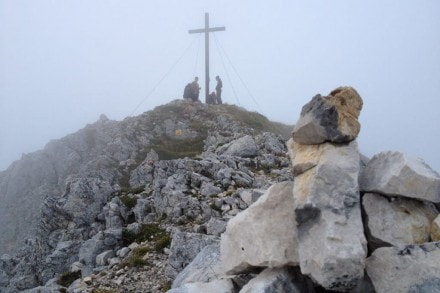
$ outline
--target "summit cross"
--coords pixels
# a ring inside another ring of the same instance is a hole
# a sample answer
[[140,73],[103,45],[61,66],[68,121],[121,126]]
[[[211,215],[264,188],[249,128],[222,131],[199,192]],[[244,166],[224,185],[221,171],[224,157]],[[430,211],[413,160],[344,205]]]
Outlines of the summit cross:
[[209,14],[205,12],[205,27],[201,29],[196,29],[190,30],[187,32],[191,34],[198,33],[204,33],[205,35],[205,103],[207,103],[209,94],[209,84],[210,80],[209,73],[209,34],[210,32],[221,31],[225,31],[225,27],[216,27],[210,28],[209,25]]

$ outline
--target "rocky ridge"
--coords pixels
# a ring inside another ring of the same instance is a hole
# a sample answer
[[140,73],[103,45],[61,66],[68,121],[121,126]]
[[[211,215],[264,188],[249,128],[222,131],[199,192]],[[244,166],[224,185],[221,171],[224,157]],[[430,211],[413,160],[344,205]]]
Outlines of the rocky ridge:
[[[360,154],[355,140],[361,128],[357,120],[362,108],[362,98],[351,87],[340,87],[325,97],[318,95],[305,105],[289,141],[271,132],[280,125],[267,124],[259,115],[238,120],[219,113],[224,109],[181,101],[170,103],[161,115],[170,118],[143,126],[141,138],[129,138],[143,147],[132,152],[130,158],[115,165],[116,158],[103,153],[98,162],[88,163],[80,168],[88,176],[69,176],[62,195],[44,198],[36,233],[17,254],[0,257],[0,284],[5,292],[51,292],[224,292],[434,292],[439,288],[439,262],[440,219],[437,207],[440,194],[440,176],[422,161],[399,152],[382,152],[369,160]],[[198,118],[210,116],[210,109],[216,109],[215,123]],[[157,114],[153,112],[145,115],[143,123]],[[145,141],[148,131],[156,134]],[[189,140],[193,148],[185,148]],[[173,158],[177,154],[186,158]],[[237,108],[227,108],[232,113]]]
[[[149,273],[164,270],[163,260],[167,258],[163,251],[169,245],[170,235],[178,235],[176,229],[216,237],[221,233],[227,220],[245,208],[263,193],[275,181],[292,179],[283,136],[272,132],[285,133],[286,126],[268,121],[265,117],[231,105],[214,106],[184,101],[174,101],[137,117],[131,117],[121,122],[110,121],[105,117],[79,131],[60,140],[50,142],[42,151],[27,155],[0,174],[1,206],[5,211],[0,217],[4,217],[6,223],[11,220],[11,211],[6,211],[5,207],[17,207],[23,200],[36,211],[29,215],[25,209],[17,209],[15,214],[23,214],[14,230],[7,227],[0,233],[3,255],[0,260],[0,287],[2,292],[19,292],[32,288],[36,290],[59,290],[58,279],[65,276],[96,276],[99,272],[116,267],[128,259],[135,249],[129,248],[132,242],[144,243],[143,253],[156,258],[154,271],[142,269],[137,264],[133,266],[136,271]],[[177,273],[170,267],[163,276],[168,281]],[[178,270],[189,261],[182,259],[174,262]],[[21,238],[26,239],[18,251],[13,252],[10,248],[18,245]],[[126,265],[117,270],[119,275],[126,266],[132,273],[132,265]],[[159,282],[160,288],[166,286],[166,282]]]

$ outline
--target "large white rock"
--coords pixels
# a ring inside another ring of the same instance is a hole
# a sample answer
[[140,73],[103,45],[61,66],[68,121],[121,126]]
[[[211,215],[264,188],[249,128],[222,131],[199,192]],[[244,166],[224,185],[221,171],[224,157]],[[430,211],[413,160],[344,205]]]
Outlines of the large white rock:
[[366,216],[366,232],[370,249],[373,251],[377,248],[382,246],[414,244],[421,244],[430,241],[430,231],[431,223],[438,214],[433,204],[426,203],[413,199],[398,197],[390,198],[376,194],[368,193],[363,196],[362,201]]
[[252,205],[247,209],[236,216],[229,221],[225,232],[221,238],[221,258],[225,272],[231,274],[245,272],[253,267],[279,267],[287,265],[298,265],[296,226],[293,210],[293,182],[282,182],[273,185]]
[[182,286],[188,283],[203,282],[208,282],[217,279],[223,275],[223,269],[220,260],[220,244],[214,244],[208,245],[202,249],[202,250],[190,264],[186,266],[184,270],[179,273],[175,279],[172,284],[172,288],[177,288]]
[[294,192],[294,203],[298,234],[300,266],[302,273],[308,275],[324,288],[331,290],[348,291],[354,288],[363,277],[365,264],[366,250],[366,244],[361,217],[360,198],[358,183],[358,176],[360,168],[360,157],[356,142],[352,140],[351,144],[337,145],[329,143],[313,146],[309,149],[303,148],[301,152],[311,151],[314,156],[309,156],[296,152],[295,156],[313,158],[315,166],[295,177]]
[[440,175],[433,170],[421,159],[409,156],[400,152],[390,151],[378,153],[370,159],[364,171],[360,182],[361,190],[367,192],[373,192],[390,195],[397,195],[431,201],[436,203],[440,202]]
[[310,279],[301,275],[298,268],[288,267],[284,267],[282,268],[266,269],[263,271],[256,277],[248,282],[240,291],[240,293],[255,293],[278,292],[300,293],[305,292],[315,292],[313,285]]
[[394,247],[385,247],[377,249],[366,261],[366,270],[375,288],[377,293],[400,292],[410,292],[414,293],[419,292],[440,292],[440,242],[431,242],[420,245],[413,245]]
[[227,278],[228,279],[220,279],[212,281],[207,283],[199,282],[192,283],[188,283],[180,287],[171,289],[166,293],[200,293],[204,292],[215,293],[232,293],[236,292],[232,280]]

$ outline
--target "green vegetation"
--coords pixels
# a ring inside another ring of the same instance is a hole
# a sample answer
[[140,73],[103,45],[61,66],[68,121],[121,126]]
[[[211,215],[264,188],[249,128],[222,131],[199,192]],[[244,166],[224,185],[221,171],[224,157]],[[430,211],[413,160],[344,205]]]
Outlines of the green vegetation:
[[198,137],[193,139],[179,140],[170,138],[163,136],[152,141],[152,148],[156,150],[160,160],[169,160],[182,158],[186,157],[193,158],[202,153],[203,152],[204,142],[205,137]]
[[95,288],[90,292],[93,293],[116,293],[119,292],[111,289],[98,288]]
[[143,259],[143,258],[147,253],[151,251],[149,247],[139,247],[134,249],[126,261],[125,260],[122,264],[123,267],[127,266],[130,267],[138,267],[143,266],[148,264],[148,261]]
[[130,209],[134,207],[137,203],[137,198],[135,197],[133,197],[126,195],[120,197],[121,202],[128,208]]
[[139,233],[134,233],[127,230],[123,228],[122,234],[122,238],[124,245],[128,246],[130,244],[134,242],[141,243],[139,242],[147,241],[154,242],[154,249],[157,251],[162,251],[164,248],[169,246],[171,242],[171,238],[169,234],[165,230],[160,227],[158,223],[150,223],[146,224],[141,224]]
[[68,287],[76,280],[80,278],[81,278],[81,271],[77,271],[79,272],[66,272],[60,275],[57,282],[58,284],[64,287]]
[[172,283],[168,281],[164,282],[161,285],[161,292],[166,292],[170,290],[171,288]]

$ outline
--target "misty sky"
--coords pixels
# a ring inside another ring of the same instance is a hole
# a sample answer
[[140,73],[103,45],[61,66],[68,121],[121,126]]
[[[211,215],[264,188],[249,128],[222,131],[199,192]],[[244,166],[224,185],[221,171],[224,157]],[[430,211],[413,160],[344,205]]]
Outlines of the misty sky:
[[242,1],[177,0],[173,1],[131,0],[118,1],[104,0],[0,0],[0,171],[23,154],[42,149],[49,140],[60,138],[96,121],[102,113],[115,121],[136,115],[182,96],[184,86],[198,74],[204,94],[204,40],[201,34],[188,34],[188,30],[202,28],[204,24],[204,13],[209,11],[211,26],[225,26],[227,31],[211,34],[211,88],[215,87],[215,75],[221,75],[224,84],[223,101],[260,112],[271,120],[292,124],[297,121],[302,106],[318,93],[325,95],[340,85],[353,86],[364,99],[364,107],[360,117],[362,128],[358,141],[361,152],[368,156],[387,150],[397,150],[422,158],[436,171],[440,172],[440,0],[308,1]]

